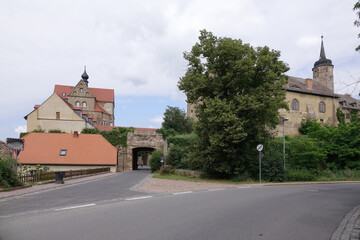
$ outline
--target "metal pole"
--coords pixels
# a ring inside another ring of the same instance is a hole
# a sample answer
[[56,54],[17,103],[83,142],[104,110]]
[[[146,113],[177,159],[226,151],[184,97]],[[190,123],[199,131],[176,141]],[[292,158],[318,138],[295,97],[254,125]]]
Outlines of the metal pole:
[[259,150],[259,181],[261,184],[261,153]]

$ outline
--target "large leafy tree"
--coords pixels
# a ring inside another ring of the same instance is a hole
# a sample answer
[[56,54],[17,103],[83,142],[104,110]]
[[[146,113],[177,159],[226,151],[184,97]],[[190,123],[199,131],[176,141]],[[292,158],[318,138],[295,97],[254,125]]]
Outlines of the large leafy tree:
[[205,30],[201,30],[198,42],[193,46],[191,52],[185,52],[184,57],[188,62],[188,68],[185,76],[180,79],[178,86],[187,96],[187,101],[197,105],[197,111],[198,122],[195,126],[195,132],[199,137],[195,149],[196,162],[201,161],[207,174],[214,177],[231,177],[239,171],[244,170],[249,164],[250,152],[260,143],[264,142],[271,137],[271,131],[279,122],[278,109],[288,107],[285,101],[285,93],[281,86],[287,82],[287,77],[283,74],[289,69],[286,63],[279,60],[280,51],[270,50],[267,46],[254,48],[248,44],[244,44],[240,39],[220,38]]
[[[356,11],[357,11],[356,14],[357,15],[358,19],[354,21],[354,25],[358,27],[360,27],[360,1],[359,1],[355,3],[353,10]],[[360,52],[360,44],[355,50]],[[360,38],[360,34],[358,34],[358,38]]]
[[172,135],[181,134],[188,134],[192,132],[193,130],[193,123],[192,119],[187,117],[185,111],[179,108],[180,107],[175,107],[167,106],[167,108],[164,113],[163,124],[162,122],[162,127],[158,132],[162,133],[164,138],[165,138]]

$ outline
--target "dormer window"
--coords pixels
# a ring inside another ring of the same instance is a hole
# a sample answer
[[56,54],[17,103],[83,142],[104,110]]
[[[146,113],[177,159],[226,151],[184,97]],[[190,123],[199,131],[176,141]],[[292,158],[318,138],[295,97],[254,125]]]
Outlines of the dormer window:
[[60,152],[60,156],[66,156],[67,153],[67,149],[61,149]]
[[353,107],[357,107],[357,106],[356,102],[354,102],[349,104]]
[[300,88],[300,87],[296,85],[292,85],[291,87],[296,88]]

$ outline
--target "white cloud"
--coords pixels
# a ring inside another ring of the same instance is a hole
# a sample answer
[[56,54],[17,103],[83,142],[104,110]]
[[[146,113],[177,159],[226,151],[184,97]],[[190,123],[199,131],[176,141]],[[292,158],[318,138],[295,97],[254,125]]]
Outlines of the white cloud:
[[26,125],[24,126],[19,126],[15,129],[14,130],[15,132],[19,134],[23,132],[27,132],[27,126]]
[[159,117],[155,117],[150,119],[149,118],[150,122],[157,123],[158,124],[163,122],[163,117],[161,116],[157,116]]

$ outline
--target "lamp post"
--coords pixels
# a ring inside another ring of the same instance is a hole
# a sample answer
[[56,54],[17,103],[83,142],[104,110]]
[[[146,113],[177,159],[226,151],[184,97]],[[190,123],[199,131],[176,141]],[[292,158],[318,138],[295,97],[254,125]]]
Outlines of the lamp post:
[[282,117],[280,119],[282,123],[283,127],[283,158],[284,162],[283,160],[284,166],[284,173],[285,171],[285,122],[288,121],[288,118]]

